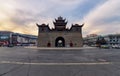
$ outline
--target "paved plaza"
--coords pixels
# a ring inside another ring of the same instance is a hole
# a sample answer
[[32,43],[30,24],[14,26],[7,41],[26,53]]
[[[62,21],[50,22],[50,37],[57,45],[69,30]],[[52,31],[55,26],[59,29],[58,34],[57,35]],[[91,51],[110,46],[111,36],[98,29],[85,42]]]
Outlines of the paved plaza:
[[4,47],[0,47],[0,76],[120,76],[120,49],[103,49],[87,47],[81,48],[45,48],[27,47],[16,47],[10,48]]

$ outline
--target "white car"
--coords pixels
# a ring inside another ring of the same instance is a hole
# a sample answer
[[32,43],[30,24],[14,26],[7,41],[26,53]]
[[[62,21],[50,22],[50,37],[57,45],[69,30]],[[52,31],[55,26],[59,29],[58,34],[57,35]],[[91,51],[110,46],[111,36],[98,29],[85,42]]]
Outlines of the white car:
[[119,49],[120,49],[120,45],[112,45],[112,48]]

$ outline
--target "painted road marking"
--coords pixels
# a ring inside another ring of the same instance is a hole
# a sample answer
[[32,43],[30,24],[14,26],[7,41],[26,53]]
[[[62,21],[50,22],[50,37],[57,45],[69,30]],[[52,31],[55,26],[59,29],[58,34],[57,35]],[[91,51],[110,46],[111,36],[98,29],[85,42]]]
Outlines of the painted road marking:
[[76,47],[71,47],[73,48],[69,47],[58,47],[60,48],[50,47],[51,48],[47,47],[48,48],[44,47],[23,47],[26,48],[36,49],[45,50],[68,50],[73,49],[74,50],[87,49],[92,49],[96,47],[80,47],[82,48]]
[[30,65],[101,65],[110,64],[114,64],[111,62],[98,62],[84,63],[31,63],[25,62],[21,62],[7,61],[0,61],[0,64],[17,64],[21,65],[19,64]]

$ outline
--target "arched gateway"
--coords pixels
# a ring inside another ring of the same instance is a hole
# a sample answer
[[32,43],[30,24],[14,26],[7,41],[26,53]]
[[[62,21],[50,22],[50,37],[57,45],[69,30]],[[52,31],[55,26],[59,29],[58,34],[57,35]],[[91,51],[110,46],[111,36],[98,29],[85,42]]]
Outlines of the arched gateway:
[[61,17],[59,17],[53,21],[54,27],[55,28],[51,28],[50,30],[49,25],[44,24],[38,25],[40,24],[37,24],[39,32],[38,33],[38,47],[82,47],[83,45],[82,32],[82,28],[84,24],[81,25],[77,24],[72,24],[71,28],[68,28],[66,27],[68,22],[64,18],[60,16]]
[[58,37],[57,39],[56,37],[55,43],[55,47],[65,47],[65,41],[63,37]]

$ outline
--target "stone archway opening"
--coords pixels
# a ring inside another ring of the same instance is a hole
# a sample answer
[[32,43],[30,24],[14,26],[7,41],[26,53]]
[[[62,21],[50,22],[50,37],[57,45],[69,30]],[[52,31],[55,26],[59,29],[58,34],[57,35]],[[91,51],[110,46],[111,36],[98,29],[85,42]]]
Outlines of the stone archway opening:
[[63,37],[57,37],[55,41],[55,47],[65,47],[65,41]]

